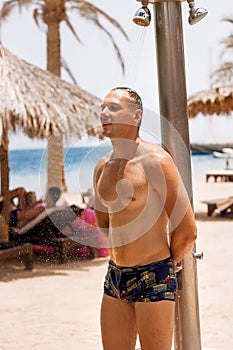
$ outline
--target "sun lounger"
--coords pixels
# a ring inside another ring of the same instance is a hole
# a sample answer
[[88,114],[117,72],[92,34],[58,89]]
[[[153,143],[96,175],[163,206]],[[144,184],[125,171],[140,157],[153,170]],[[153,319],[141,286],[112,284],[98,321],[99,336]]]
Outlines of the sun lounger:
[[218,210],[219,212],[222,216],[227,215],[233,215],[233,197],[229,197],[225,198],[221,198],[210,200],[204,200],[201,202],[207,204],[207,215],[210,216],[212,215],[215,210]]
[[208,182],[210,178],[213,178],[215,183],[216,182],[220,181],[221,182],[232,182],[233,180],[233,169],[225,169],[223,170],[214,170],[206,171],[205,174],[206,178],[206,182]]
[[[79,243],[77,239],[73,239],[72,235],[68,236],[62,233],[63,229],[68,226],[72,227],[71,224],[77,217],[81,213],[79,208],[64,207],[66,208],[55,208],[47,209],[23,227],[19,229],[11,228],[10,236],[10,240],[16,244],[23,243],[32,243],[35,249],[38,250],[40,245],[42,250],[49,251],[51,247],[58,256],[61,263],[64,263],[68,258],[70,250],[84,249],[84,244]],[[90,257],[96,257],[96,248],[88,247],[90,253]]]
[[12,245],[11,242],[7,242],[7,244],[3,244],[3,241],[0,246],[0,261],[1,263],[13,258],[15,258],[20,259],[23,263],[24,261],[25,269],[28,270],[32,270],[33,268],[33,249],[32,244],[25,244],[17,246]]

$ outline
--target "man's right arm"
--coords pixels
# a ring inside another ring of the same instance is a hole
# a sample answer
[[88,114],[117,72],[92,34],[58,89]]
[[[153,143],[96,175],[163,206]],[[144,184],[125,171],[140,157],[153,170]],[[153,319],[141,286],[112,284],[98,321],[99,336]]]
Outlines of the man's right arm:
[[97,226],[99,230],[104,236],[108,236],[109,230],[109,216],[107,208],[102,204],[99,198],[97,191],[97,186],[99,178],[100,178],[102,166],[104,162],[102,158],[97,164],[94,173],[94,185],[95,197],[94,206],[96,222]]
[[96,193],[95,198],[95,213],[96,223],[99,230],[103,235],[108,237],[109,229],[109,214],[106,212],[107,208],[103,206],[100,202],[98,198],[98,196]]

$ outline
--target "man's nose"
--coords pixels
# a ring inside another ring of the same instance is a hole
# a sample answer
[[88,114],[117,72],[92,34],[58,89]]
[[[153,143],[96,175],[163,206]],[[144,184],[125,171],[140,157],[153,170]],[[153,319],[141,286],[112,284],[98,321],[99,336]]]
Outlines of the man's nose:
[[106,122],[111,116],[111,114],[107,106],[101,111],[100,117],[102,122]]
[[110,115],[106,114],[104,114],[102,115],[101,113],[101,118],[100,119],[102,124],[106,124],[111,122],[111,118]]
[[109,110],[108,106],[104,106],[102,110],[101,111],[101,115],[104,114],[109,114]]

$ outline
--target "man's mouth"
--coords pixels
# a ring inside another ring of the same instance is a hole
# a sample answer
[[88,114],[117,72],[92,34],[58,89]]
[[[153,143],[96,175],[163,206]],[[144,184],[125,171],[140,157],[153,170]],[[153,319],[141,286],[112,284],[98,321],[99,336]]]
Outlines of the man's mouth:
[[112,125],[112,123],[102,123],[102,127],[104,128]]

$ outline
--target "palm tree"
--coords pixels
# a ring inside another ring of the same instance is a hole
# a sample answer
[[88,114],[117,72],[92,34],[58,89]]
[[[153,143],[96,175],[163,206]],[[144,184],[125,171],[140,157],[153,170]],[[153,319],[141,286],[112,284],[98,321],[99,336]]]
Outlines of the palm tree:
[[[230,56],[230,59],[224,60],[226,61],[222,63],[219,68],[212,73],[211,77],[212,81],[212,85],[224,85],[233,83],[233,62],[232,58],[233,56]],[[228,54],[232,55],[233,51],[233,34],[230,34],[227,38],[221,41],[221,43],[223,46],[222,53],[222,57],[229,57]],[[233,24],[233,19],[229,18],[225,18],[223,21]]]
[[[106,13],[86,0],[8,0],[3,3],[0,14],[0,18],[4,20],[9,16],[14,8],[19,7],[19,8],[32,6],[33,10],[33,16],[38,27],[40,23],[44,23],[47,27],[47,70],[61,77],[61,48],[60,25],[63,21],[79,43],[80,39],[70,20],[69,14],[76,13],[80,15],[89,22],[94,23],[98,29],[102,30],[105,33],[112,43],[122,69],[123,73],[125,68],[123,58],[117,44],[112,35],[101,22],[102,19],[106,20],[114,27],[121,32],[124,37],[128,39],[127,35],[119,23]],[[48,146],[47,150],[48,160],[48,177],[47,186],[57,186],[66,189],[64,173],[63,135],[59,137],[48,139]]]

